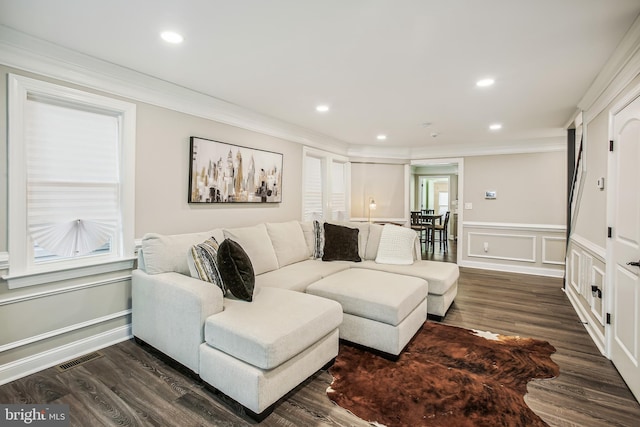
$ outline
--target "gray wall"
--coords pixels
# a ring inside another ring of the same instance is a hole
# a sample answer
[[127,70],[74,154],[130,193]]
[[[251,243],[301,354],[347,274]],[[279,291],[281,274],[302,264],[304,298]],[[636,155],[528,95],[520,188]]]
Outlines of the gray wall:
[[[467,157],[464,164],[464,193],[465,203],[472,203],[473,209],[464,211],[464,221],[473,221],[564,225],[566,204],[566,151],[541,153]],[[489,200],[484,198],[486,190],[497,190],[497,199]]]
[[[138,238],[149,232],[157,232],[167,234],[206,230],[218,227],[233,227],[269,221],[274,222],[301,218],[301,196],[300,185],[302,174],[302,145],[250,131],[146,104],[139,103],[137,113],[136,182],[136,210],[135,233]],[[189,168],[189,136],[197,136],[245,146],[283,153],[283,202],[278,204],[260,205],[243,204],[235,205],[199,205],[187,203]]]
[[409,184],[405,182],[405,164],[390,164],[362,163],[352,162],[351,167],[351,218],[368,218],[369,212],[369,198],[373,197],[377,205],[376,210],[371,213],[372,220],[377,219],[401,219],[405,217],[405,186]]
[[[458,247],[462,254],[461,264],[466,266],[562,277],[564,271],[566,219],[566,151],[467,157],[464,160],[464,203],[458,207],[463,212],[463,228]],[[497,199],[485,199],[485,191],[497,191]],[[471,210],[464,207],[471,203]]]

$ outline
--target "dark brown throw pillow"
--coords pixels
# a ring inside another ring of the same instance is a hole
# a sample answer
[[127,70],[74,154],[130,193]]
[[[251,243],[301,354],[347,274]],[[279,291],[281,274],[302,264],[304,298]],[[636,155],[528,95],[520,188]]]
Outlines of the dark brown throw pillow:
[[251,302],[255,285],[255,276],[253,267],[250,258],[241,246],[236,242],[230,239],[226,239],[219,245],[217,257],[219,272],[226,287],[236,298]]
[[324,251],[322,257],[323,261],[347,261],[362,262],[358,252],[358,238],[359,230],[356,228],[352,228],[328,223],[324,223]]

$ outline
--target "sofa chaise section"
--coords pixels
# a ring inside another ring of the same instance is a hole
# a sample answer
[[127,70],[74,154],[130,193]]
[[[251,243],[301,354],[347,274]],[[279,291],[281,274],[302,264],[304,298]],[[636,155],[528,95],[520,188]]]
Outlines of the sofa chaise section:
[[200,375],[205,382],[241,403],[255,414],[261,414],[285,394],[336,357],[338,353],[338,326],[342,323],[343,315],[339,304],[330,300],[287,290],[266,287],[256,289],[251,303],[231,299],[227,300],[224,311],[208,317],[205,324],[205,343],[201,344]]

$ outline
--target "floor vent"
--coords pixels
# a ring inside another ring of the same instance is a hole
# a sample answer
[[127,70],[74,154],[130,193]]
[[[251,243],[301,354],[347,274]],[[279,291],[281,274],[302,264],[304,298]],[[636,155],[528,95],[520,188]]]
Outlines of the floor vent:
[[94,352],[87,354],[61,364],[56,367],[59,372],[63,372],[91,361],[103,357],[103,354],[99,352]]

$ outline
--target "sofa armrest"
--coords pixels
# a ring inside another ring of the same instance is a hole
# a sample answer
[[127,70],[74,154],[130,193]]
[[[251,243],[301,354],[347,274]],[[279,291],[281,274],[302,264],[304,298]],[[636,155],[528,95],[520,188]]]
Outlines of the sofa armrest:
[[222,311],[224,298],[222,292],[217,286],[176,272],[172,272],[150,275],[138,269],[132,272],[132,325],[133,335],[149,344],[197,373],[199,372],[199,345],[204,342],[204,323],[209,316]]

